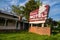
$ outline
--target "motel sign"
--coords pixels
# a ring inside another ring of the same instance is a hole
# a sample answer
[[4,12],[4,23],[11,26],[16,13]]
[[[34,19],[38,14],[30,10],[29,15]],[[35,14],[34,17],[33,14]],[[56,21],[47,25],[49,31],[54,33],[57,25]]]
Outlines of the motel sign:
[[48,17],[49,7],[49,5],[45,5],[41,4],[43,5],[39,7],[39,9],[34,10],[31,12],[30,13],[29,24],[30,24],[29,31],[30,32],[42,35],[49,35],[50,37],[51,33],[51,28],[47,25],[45,24],[47,24],[46,21]]
[[45,23],[46,20],[48,15],[49,5],[43,5],[38,8],[40,9],[37,9],[31,12],[30,13],[29,23],[36,24],[41,23]]

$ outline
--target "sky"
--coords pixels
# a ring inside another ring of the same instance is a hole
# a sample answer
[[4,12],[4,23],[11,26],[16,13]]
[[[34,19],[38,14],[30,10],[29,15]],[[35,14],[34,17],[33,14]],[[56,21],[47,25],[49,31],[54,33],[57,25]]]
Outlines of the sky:
[[[7,11],[11,10],[11,6],[14,5],[20,5],[20,6],[25,4],[25,3],[29,1],[26,0],[0,0],[0,9],[5,10]],[[7,9],[8,9],[9,10],[7,10]]]
[[[49,13],[49,17],[53,18],[53,20],[58,20],[56,21],[60,20],[60,0],[42,0],[40,1],[44,4],[48,4],[50,7]],[[23,6],[27,3],[25,2],[28,2],[28,0],[0,0],[0,9],[2,10],[10,11],[11,9],[12,4],[13,5],[18,5]],[[8,9],[9,10],[7,10],[7,9]]]

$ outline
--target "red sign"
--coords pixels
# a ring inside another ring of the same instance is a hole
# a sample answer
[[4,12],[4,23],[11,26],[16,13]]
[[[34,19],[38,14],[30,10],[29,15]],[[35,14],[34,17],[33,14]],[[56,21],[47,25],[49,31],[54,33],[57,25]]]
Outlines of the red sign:
[[45,21],[46,21],[49,8],[49,6],[47,5],[43,5],[38,8],[40,9],[37,9],[31,12],[30,13],[29,23],[45,23]]

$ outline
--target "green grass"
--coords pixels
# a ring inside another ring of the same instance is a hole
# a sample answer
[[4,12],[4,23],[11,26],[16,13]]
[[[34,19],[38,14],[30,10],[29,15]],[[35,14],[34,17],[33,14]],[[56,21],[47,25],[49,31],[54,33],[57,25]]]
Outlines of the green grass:
[[8,33],[1,33],[0,31],[0,40],[60,40],[60,34],[53,35],[49,36],[43,36],[36,34],[23,31],[22,32],[18,32]]

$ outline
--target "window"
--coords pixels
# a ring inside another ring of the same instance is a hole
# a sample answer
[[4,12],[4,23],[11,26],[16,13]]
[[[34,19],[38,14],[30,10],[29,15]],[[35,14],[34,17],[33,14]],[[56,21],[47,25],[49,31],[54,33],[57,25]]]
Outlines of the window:
[[4,18],[0,18],[0,26],[4,26],[5,21]]

